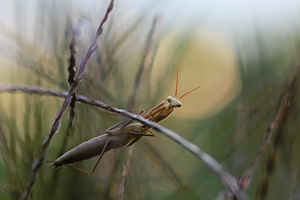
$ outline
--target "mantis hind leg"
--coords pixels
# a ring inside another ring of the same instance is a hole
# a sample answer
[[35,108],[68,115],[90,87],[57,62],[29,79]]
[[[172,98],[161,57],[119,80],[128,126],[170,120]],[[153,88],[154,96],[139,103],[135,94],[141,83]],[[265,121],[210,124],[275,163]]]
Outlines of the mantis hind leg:
[[[132,122],[133,120],[134,119],[130,119],[126,121],[125,122],[122,126],[121,128],[125,127],[126,126]],[[140,115],[146,111],[143,109],[135,109],[140,111],[139,112],[138,114]]]
[[[132,122],[134,120],[132,119],[127,119],[129,120],[125,120],[118,123],[110,127],[105,131],[107,131],[111,130],[119,126],[121,126],[121,128],[122,128],[126,126]],[[138,109],[139,111],[138,115],[139,114],[140,115],[146,111],[143,109]]]
[[[157,135],[150,130],[147,130],[147,131],[146,133],[134,132],[129,132],[124,134],[129,134],[139,136],[147,136],[154,137]],[[149,134],[147,133],[148,132],[149,132]]]

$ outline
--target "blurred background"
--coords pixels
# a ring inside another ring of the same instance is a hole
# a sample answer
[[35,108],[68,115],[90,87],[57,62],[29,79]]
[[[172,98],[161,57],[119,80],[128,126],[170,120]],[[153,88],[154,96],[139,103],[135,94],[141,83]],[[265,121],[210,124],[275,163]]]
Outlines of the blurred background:
[[[198,86],[202,88],[182,98],[183,107],[176,110],[162,125],[178,133],[226,165],[230,173],[238,178],[249,168],[262,141],[267,128],[272,122],[287,90],[291,88],[289,81],[299,79],[300,2],[295,0],[255,1],[172,1],[128,0],[116,2],[98,42],[99,47],[88,63],[83,80],[79,84],[77,93],[92,99],[96,99],[119,108],[150,109],[170,95],[175,95],[176,69],[178,67],[179,83],[178,96]],[[0,25],[0,85],[37,86],[46,89],[68,90],[68,69],[72,34],[76,29],[76,68],[85,54],[110,1],[35,1],[12,0],[1,2]],[[155,138],[143,138],[134,145],[131,161],[131,167],[125,181],[124,199],[214,199],[225,189],[219,178],[197,158],[162,134],[157,133]],[[55,97],[32,94],[0,92],[0,199],[19,199],[28,180],[33,161],[38,155],[44,137],[48,134],[56,114],[63,101]],[[250,199],[300,199],[299,119],[299,86],[294,84],[289,109],[279,124],[266,151],[262,157],[246,192]],[[124,147],[105,154],[93,175],[86,175],[65,166],[51,173],[46,162],[39,170],[37,178],[28,199],[117,199],[121,176],[128,154],[128,148]],[[86,140],[104,133],[107,128],[124,119],[118,116],[90,106],[76,103],[76,124],[71,134],[67,132],[69,113],[65,113],[61,127],[50,142],[45,161],[54,160],[63,153]],[[97,160],[92,159],[74,165],[89,171]]]

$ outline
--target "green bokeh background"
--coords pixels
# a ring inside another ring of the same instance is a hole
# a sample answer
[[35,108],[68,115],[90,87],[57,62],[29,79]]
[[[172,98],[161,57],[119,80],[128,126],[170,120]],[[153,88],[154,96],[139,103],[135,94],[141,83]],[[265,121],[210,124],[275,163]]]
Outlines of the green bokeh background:
[[[174,115],[161,123],[195,144],[224,164],[235,177],[240,177],[249,167],[268,127],[274,118],[290,79],[299,67],[299,14],[300,6],[296,1],[266,3],[252,2],[229,5],[224,2],[220,4],[189,1],[180,1],[155,3],[146,1],[117,1],[98,43],[99,47],[88,63],[85,75],[78,88],[77,93],[120,108],[126,108],[131,94],[138,96],[135,108],[150,109],[169,95],[174,95],[176,66],[179,72],[179,95],[199,85],[202,88],[182,99],[183,107],[174,111]],[[0,23],[1,54],[0,59],[0,84],[11,85],[19,84],[68,91],[67,73],[69,50],[72,28],[80,21],[81,32],[77,39],[77,65],[84,56],[92,37],[102,18],[109,2],[88,1],[84,3],[52,1],[21,1],[15,0],[4,9]],[[218,177],[198,159],[180,146],[158,132],[156,138],[142,138],[134,147],[131,162],[131,167],[125,182],[124,199],[215,199],[225,188]],[[43,139],[48,133],[62,100],[55,97],[20,93],[0,93],[0,130],[2,136],[0,142],[0,199],[19,199],[26,184],[33,161],[38,155]],[[300,194],[299,123],[299,85],[295,86],[290,106],[259,163],[252,180],[246,192],[250,199],[298,199]],[[86,175],[65,167],[51,173],[46,162],[40,169],[28,199],[117,199],[121,176],[128,154],[128,148],[124,147],[106,153],[93,175]],[[54,160],[62,153],[86,140],[101,134],[109,127],[123,119],[115,114],[111,114],[84,104],[76,104],[77,120],[74,133],[67,136],[68,111],[64,116],[60,130],[52,139],[45,160]],[[146,60],[147,67],[142,75],[140,90],[133,91],[135,79],[154,17],[158,18],[151,46],[152,50]],[[75,164],[81,168],[90,170],[96,160],[93,159]]]

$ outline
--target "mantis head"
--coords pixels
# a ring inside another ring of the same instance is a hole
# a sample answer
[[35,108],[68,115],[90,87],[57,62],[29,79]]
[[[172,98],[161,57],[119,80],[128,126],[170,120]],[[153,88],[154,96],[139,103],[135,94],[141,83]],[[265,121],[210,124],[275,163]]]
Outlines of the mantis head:
[[174,108],[177,107],[182,107],[182,103],[177,99],[171,96],[168,96],[167,99],[168,102],[170,107]]

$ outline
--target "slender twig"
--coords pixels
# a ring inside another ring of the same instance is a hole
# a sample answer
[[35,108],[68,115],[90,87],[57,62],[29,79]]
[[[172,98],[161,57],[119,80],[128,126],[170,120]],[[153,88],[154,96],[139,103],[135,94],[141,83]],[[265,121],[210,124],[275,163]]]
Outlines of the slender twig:
[[[179,144],[184,148],[189,151],[204,162],[204,164],[217,174],[231,193],[239,199],[247,199],[247,198],[244,192],[240,190],[239,185],[238,187],[237,181],[227,170],[222,164],[217,161],[211,156],[199,148],[199,147],[183,138],[176,133],[154,122],[148,120],[139,115],[131,113],[126,110],[117,108],[106,104],[98,100],[91,100],[86,97],[81,95],[76,96],[77,101],[94,106],[100,107],[108,111],[116,113],[125,117],[131,118],[144,124],[151,127],[157,131],[163,134]],[[53,90],[48,90],[41,92],[43,89],[40,88],[24,89],[24,86],[22,86],[19,91],[25,91],[27,92],[32,91],[38,94],[45,94],[49,95],[52,94],[59,97],[65,97],[66,93]],[[17,87],[15,87],[8,91],[16,91]],[[3,87],[0,87],[0,91],[3,91]],[[6,89],[10,89],[7,86]]]
[[[69,64],[67,69],[68,73],[68,80],[69,86],[70,86],[74,83],[76,74],[76,61],[77,45],[76,38],[80,35],[82,24],[82,20],[79,20],[76,25],[72,25],[71,32],[71,37],[69,47],[70,54],[69,59]],[[77,118],[76,111],[76,92],[73,93],[72,99],[69,106],[69,118],[68,125],[66,130],[66,134],[64,136],[62,140],[62,144],[60,149],[58,155],[62,155],[66,150],[65,149],[70,138],[69,136],[73,134],[75,130],[75,126]],[[53,180],[59,180],[61,177],[60,172],[53,174]],[[51,184],[51,188],[50,189],[51,191],[55,191],[57,184]]]
[[87,62],[91,56],[95,51],[97,47],[97,40],[98,38],[102,33],[104,23],[106,22],[110,12],[112,11],[114,1],[112,0],[111,0],[110,4],[107,9],[105,15],[102,20],[94,38],[87,52],[85,57],[81,60],[79,67],[78,73],[75,78],[74,82],[71,86],[69,90],[68,94],[63,103],[56,116],[51,128],[49,132],[44,139],[38,156],[34,161],[32,165],[30,175],[25,187],[21,196],[21,199],[23,200],[27,199],[33,185],[35,181],[37,172],[42,164],[48,147],[52,137],[59,129],[62,117],[66,109],[69,105],[71,101],[73,95],[76,89],[78,84],[81,80],[84,75],[84,71],[86,67]]
[[129,171],[130,167],[130,162],[134,146],[130,146],[129,149],[127,159],[126,165],[124,167],[124,171],[123,169],[121,181],[119,188],[119,200],[122,200],[123,198],[124,189],[125,183],[125,179]]
[[249,168],[239,180],[239,184],[241,188],[246,189],[249,185],[262,155],[263,155],[267,148],[272,138],[272,136],[277,129],[277,127],[281,124],[291,102],[295,87],[297,86],[297,78],[299,77],[300,73],[300,67],[298,67],[292,70],[291,69],[291,73],[287,82],[287,86],[285,90],[286,91],[283,91],[281,103],[273,120],[268,127],[264,136],[263,141],[260,147],[259,147]]
[[[70,52],[69,62],[68,71],[69,74],[68,79],[69,86],[70,86],[75,82],[76,68],[75,69],[76,61],[76,52],[77,54],[76,45],[76,37],[79,35],[80,31],[80,20],[77,25],[73,27],[72,32],[71,41],[69,46]],[[67,131],[68,135],[72,134],[72,133],[74,130],[75,125],[76,121],[76,109],[75,105],[76,101],[76,92],[74,92],[73,96],[72,94],[72,99],[70,103],[69,123],[68,126]]]
[[[0,85],[0,92],[9,92],[13,93],[18,92],[22,92],[32,94],[45,95],[49,96],[53,96],[62,98],[66,98],[68,96],[68,92],[61,92],[57,90],[51,89],[45,89],[38,87],[32,87],[24,85]],[[77,101],[79,100],[77,99],[76,99]]]
[[[144,71],[146,67],[147,69],[146,59],[149,55],[151,52],[151,45],[153,42],[153,38],[156,27],[157,22],[157,18],[156,16],[153,20],[152,27],[150,28],[144,49],[143,53],[142,58],[139,65],[138,72],[136,73],[135,80],[132,93],[129,99],[128,110],[132,110],[135,106],[141,83],[142,76]],[[124,166],[124,169],[122,173],[122,177],[119,189],[119,200],[123,200],[123,195],[126,175],[128,174],[130,167],[130,159],[133,149],[135,145],[133,144],[128,153],[128,156],[126,166]]]

